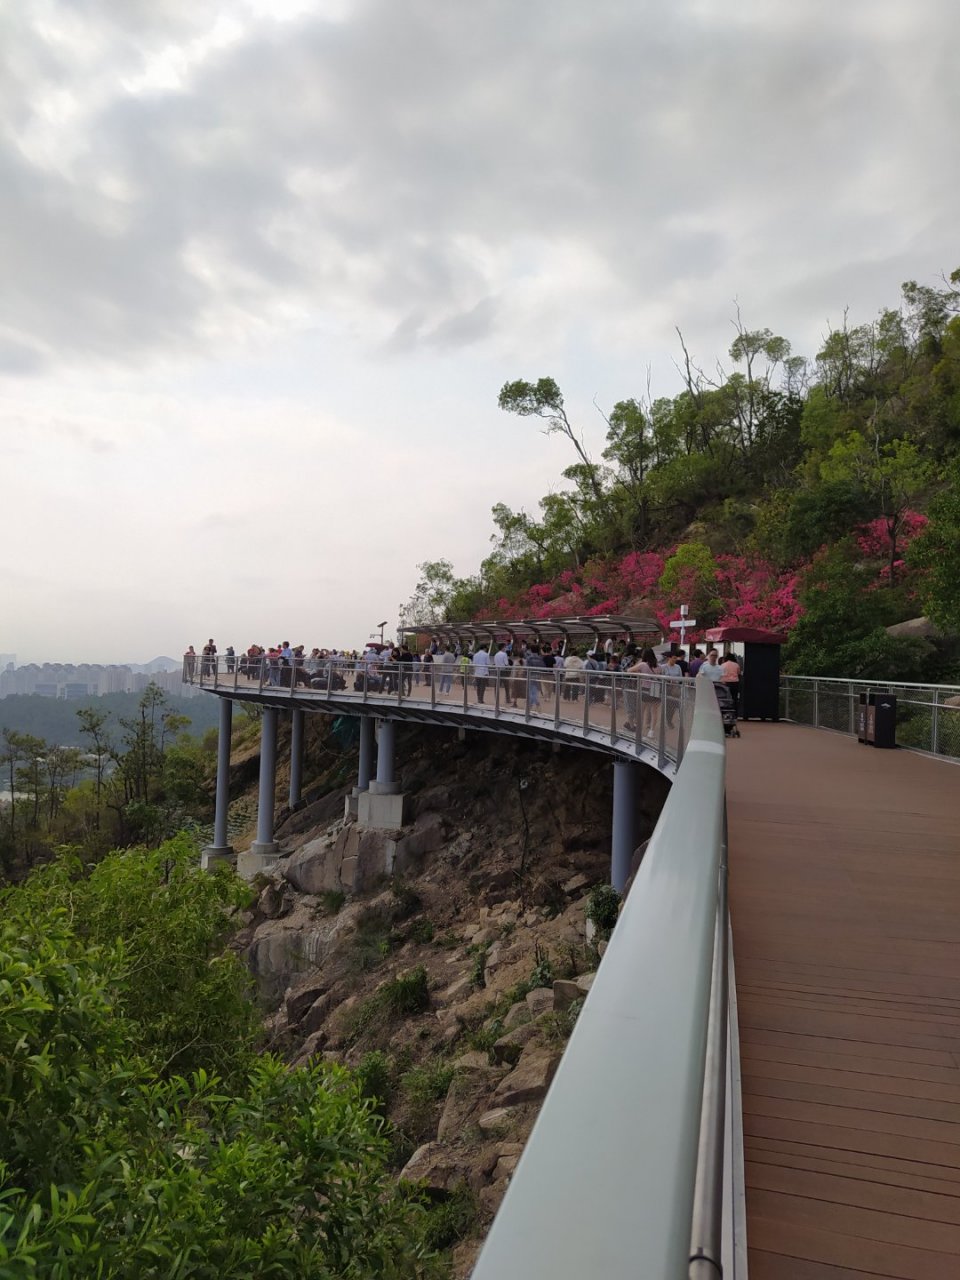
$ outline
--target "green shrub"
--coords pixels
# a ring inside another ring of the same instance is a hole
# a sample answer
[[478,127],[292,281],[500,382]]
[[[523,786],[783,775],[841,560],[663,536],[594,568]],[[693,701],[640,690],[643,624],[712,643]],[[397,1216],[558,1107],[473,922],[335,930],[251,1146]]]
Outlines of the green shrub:
[[395,1063],[389,1055],[377,1050],[364,1054],[356,1069],[356,1075],[362,1096],[373,1101],[379,1111],[384,1112],[391,1102],[395,1087]]
[[620,896],[612,886],[605,884],[598,884],[591,889],[588,899],[587,918],[594,924],[598,937],[608,938],[617,922],[621,900]]
[[368,1031],[401,1018],[413,1016],[429,1008],[430,1000],[426,969],[421,965],[384,983],[356,1007],[348,1035],[348,1041],[353,1044]]
[[342,908],[346,900],[346,894],[341,890],[330,890],[324,892],[319,895],[319,903],[321,911],[324,915],[333,916],[337,915]]
[[[231,967],[213,948],[228,935],[227,907],[244,886],[188,868],[175,847],[152,854],[133,851],[112,855],[89,875],[68,859],[3,894],[0,918],[0,1064],[0,1276],[44,1280],[175,1280],[242,1280],[290,1273],[339,1280],[368,1276],[422,1280],[442,1273],[426,1241],[429,1219],[423,1206],[395,1187],[387,1169],[393,1146],[352,1073],[324,1064],[294,1070],[271,1055],[253,1056],[246,1030],[254,1016],[235,1017],[234,1003],[247,990],[224,980]],[[230,1078],[209,1072],[203,1062],[220,1059]],[[367,1061],[369,1088],[386,1065]],[[170,1063],[196,1062],[190,1072],[173,1073]]]
[[448,1198],[429,1207],[427,1213],[426,1240],[432,1248],[439,1250],[448,1249],[471,1234],[477,1225],[479,1215],[475,1196],[468,1186],[462,1184]]
[[408,936],[411,941],[420,944],[425,944],[434,941],[435,928],[432,922],[428,919],[424,917],[414,921],[409,929]]

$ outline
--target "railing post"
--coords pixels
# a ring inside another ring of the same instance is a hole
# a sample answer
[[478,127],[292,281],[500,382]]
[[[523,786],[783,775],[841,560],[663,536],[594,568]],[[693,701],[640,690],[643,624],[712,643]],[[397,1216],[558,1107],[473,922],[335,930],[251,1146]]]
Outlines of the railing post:
[[560,677],[563,669],[558,670],[555,666],[552,670],[555,683],[555,697],[554,720],[554,726],[555,730],[559,729],[561,714],[561,693],[562,683]]
[[855,692],[853,682],[848,682],[848,701],[849,705],[848,732],[855,736],[857,732],[857,710],[855,702]]
[[617,727],[617,673],[610,672],[611,692],[611,708],[610,739],[612,743],[616,742],[618,734]]
[[936,755],[939,754],[938,747],[939,725],[939,689],[935,688],[933,692],[931,715],[931,752]]
[[586,734],[590,726],[589,710],[590,704],[590,670],[584,668],[583,672],[584,680],[584,686],[583,729],[583,733]]
[[218,655],[213,657],[213,686],[215,691],[218,687],[219,667],[220,659]]
[[500,714],[501,682],[501,673],[504,668],[494,665],[494,672],[495,685],[494,696],[494,710],[495,718],[499,718]]
[[263,689],[266,663],[266,657],[265,653],[260,653],[258,657],[259,670],[258,693],[262,694]]
[[676,763],[678,769],[682,760],[685,748],[684,731],[684,724],[685,706],[687,690],[686,679],[684,679],[681,684],[679,701],[678,716],[678,729]]
[[813,727],[819,727],[819,680],[815,677],[813,692]]
[[790,677],[786,676],[784,679],[784,718],[790,720]]
[[662,770],[666,762],[666,729],[667,693],[667,678],[660,677],[660,708],[658,754],[658,767]]
[[475,671],[474,664],[470,663],[464,675],[463,702],[463,712],[467,715],[469,708],[468,696],[469,690],[469,682],[471,678],[475,678]]
[[530,699],[530,688],[531,682],[529,665],[526,665],[524,669],[526,674],[525,705],[525,709],[524,716],[525,722],[529,723],[531,718]]

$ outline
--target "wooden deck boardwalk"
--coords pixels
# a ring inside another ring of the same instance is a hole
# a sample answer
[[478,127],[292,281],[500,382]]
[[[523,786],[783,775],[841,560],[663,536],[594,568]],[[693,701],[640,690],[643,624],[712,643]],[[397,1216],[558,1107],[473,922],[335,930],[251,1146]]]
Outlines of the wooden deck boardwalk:
[[730,894],[740,1027],[750,1280],[844,1280],[872,1276],[938,1280],[960,1277],[960,767],[905,752],[873,750],[850,738],[790,725],[746,724],[741,739],[729,742],[726,773],[730,828]]

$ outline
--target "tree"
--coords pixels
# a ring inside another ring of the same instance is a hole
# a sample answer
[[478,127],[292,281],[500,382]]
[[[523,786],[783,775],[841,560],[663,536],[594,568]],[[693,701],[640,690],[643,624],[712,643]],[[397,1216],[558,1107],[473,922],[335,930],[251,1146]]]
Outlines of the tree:
[[913,442],[906,439],[897,439],[883,444],[877,428],[868,436],[856,430],[834,444],[820,468],[822,477],[826,482],[857,483],[873,496],[878,515],[883,518],[887,530],[889,585],[894,586],[898,566],[899,537],[904,517],[929,481],[930,467]]
[[89,753],[93,756],[95,772],[95,791],[96,803],[95,820],[96,830],[100,831],[102,803],[103,783],[105,767],[112,753],[112,746],[106,728],[109,716],[91,707],[77,709],[77,717],[80,723],[80,733],[89,744]]
[[692,542],[679,545],[675,552],[666,562],[658,585],[663,596],[677,607],[682,603],[688,604],[701,627],[713,625],[722,606],[719,590],[720,569],[709,548],[702,543]]
[[560,434],[570,441],[579,456],[595,498],[599,501],[603,501],[603,493],[597,469],[587,453],[581,436],[571,423],[565,409],[563,396],[557,383],[551,377],[544,377],[535,383],[519,380],[504,384],[499,394],[498,403],[502,410],[524,416],[537,416],[547,423],[545,434]]
[[921,594],[925,611],[931,619],[946,630],[960,633],[960,462],[955,461],[945,475],[945,486],[929,505],[929,522],[924,530],[912,543],[907,554],[908,562],[924,573]]

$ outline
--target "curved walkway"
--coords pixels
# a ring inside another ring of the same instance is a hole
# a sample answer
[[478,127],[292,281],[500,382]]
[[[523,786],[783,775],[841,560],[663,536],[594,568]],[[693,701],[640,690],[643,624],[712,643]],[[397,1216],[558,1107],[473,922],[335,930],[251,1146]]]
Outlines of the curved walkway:
[[[563,681],[559,690],[552,672],[539,671],[540,698],[537,706],[509,696],[514,682],[491,674],[481,703],[478,698],[473,677],[441,694],[438,684],[413,684],[408,691],[366,692],[353,689],[354,669],[345,670],[346,689],[336,690],[274,686],[221,670],[214,676],[196,674],[193,681],[207,690],[242,701],[337,715],[369,714],[379,717],[478,729],[556,741],[637,760],[673,777],[682,758],[693,714],[693,680],[646,679],[652,691],[643,691],[639,676],[597,675],[591,689],[606,700],[583,697],[583,684],[576,684],[580,697],[562,697],[572,689]],[[611,682],[616,683],[616,706],[611,696]],[[640,699],[639,715],[633,710]]]
[[848,1280],[869,1275],[911,1280],[943,1280],[960,1272],[960,773],[954,765],[904,752],[875,750],[846,737],[795,726],[749,724],[727,750],[730,892],[741,1047],[750,1280]]

